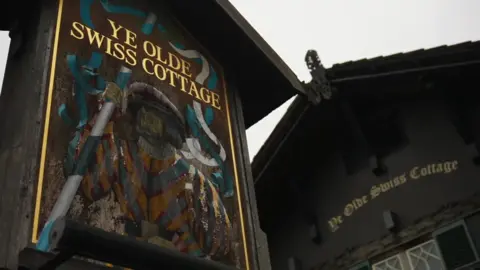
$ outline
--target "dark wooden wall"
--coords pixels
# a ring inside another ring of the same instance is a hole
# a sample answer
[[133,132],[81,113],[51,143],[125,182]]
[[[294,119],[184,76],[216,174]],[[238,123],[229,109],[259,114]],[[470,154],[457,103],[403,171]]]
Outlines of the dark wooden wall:
[[[451,101],[440,88],[437,93],[431,92],[421,97],[367,105],[351,102],[339,103],[336,109],[321,112],[336,115],[336,124],[324,126],[324,130],[330,129],[334,136],[330,143],[323,140],[310,142],[317,144],[336,144],[336,147],[324,147],[325,152],[311,151],[322,147],[310,147],[297,152],[291,159],[304,159],[308,167],[295,167],[302,177],[296,178],[294,173],[287,176],[298,183],[298,195],[293,195],[293,191],[282,193],[281,201],[289,201],[289,207],[269,218],[269,225],[264,226],[268,236],[273,269],[288,269],[288,257],[297,257],[306,269],[326,263],[330,268],[317,269],[346,269],[353,264],[378,255],[383,250],[387,250],[408,238],[418,236],[480,207],[480,168],[471,160],[478,154],[472,145],[468,145],[459,132],[457,124],[454,120]],[[355,124],[346,128],[348,117],[338,115],[350,110],[355,119],[361,119],[363,131],[371,119],[385,119],[374,125],[369,126],[370,132],[362,132],[374,138],[388,171],[378,177],[373,173],[372,156],[372,144],[361,146],[370,140],[357,134]],[[430,164],[457,160],[459,169],[448,174],[436,174],[413,180],[408,175],[412,168]],[[394,179],[403,173],[407,173],[407,182],[371,199],[371,187]],[[392,238],[384,223],[383,214],[388,209],[398,215],[402,232],[399,239]],[[369,201],[346,218],[343,214],[346,204],[365,195]],[[315,215],[314,219],[319,221],[321,237],[319,245],[313,242],[310,234],[311,220],[304,213]],[[327,221],[338,215],[343,215],[343,222],[334,233],[330,228]],[[384,141],[386,146],[402,140],[398,138],[405,138],[404,142],[390,149],[381,146],[379,142]],[[392,110],[397,114],[394,118],[385,117]],[[398,120],[398,130],[391,124]],[[280,176],[274,181],[288,181]],[[460,85],[449,90],[460,90]],[[389,125],[381,127],[382,121]],[[469,94],[459,91],[458,95]],[[351,107],[347,111],[343,106]]]
[[[27,13],[23,15],[25,33],[20,50],[14,56],[11,50],[9,54],[0,101],[0,184],[1,188],[0,203],[0,267],[15,267],[19,251],[31,242],[31,230],[34,210],[33,205],[36,191],[34,189],[37,179],[39,158],[43,128],[45,103],[49,71],[49,62],[57,10],[56,1],[46,0],[32,5],[25,9]],[[12,44],[16,43],[18,37],[12,38]]]

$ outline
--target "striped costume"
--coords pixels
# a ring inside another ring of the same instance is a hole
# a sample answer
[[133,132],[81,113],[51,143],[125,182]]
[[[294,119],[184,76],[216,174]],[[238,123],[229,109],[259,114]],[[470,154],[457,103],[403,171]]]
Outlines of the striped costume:
[[[129,221],[139,225],[143,221],[156,224],[162,229],[172,233],[173,237],[170,239],[180,251],[200,257],[207,256],[222,256],[230,253],[232,234],[232,226],[225,208],[215,185],[175,150],[170,158],[159,160],[154,158],[146,152],[138,141],[121,139],[114,132],[114,123],[110,122],[105,129],[104,134],[95,154],[94,160],[85,176],[81,187],[85,197],[93,202],[113,191],[125,217]],[[85,128],[77,132],[69,145],[65,166],[67,172],[73,167],[83,145],[90,132],[96,117],[94,117]]]

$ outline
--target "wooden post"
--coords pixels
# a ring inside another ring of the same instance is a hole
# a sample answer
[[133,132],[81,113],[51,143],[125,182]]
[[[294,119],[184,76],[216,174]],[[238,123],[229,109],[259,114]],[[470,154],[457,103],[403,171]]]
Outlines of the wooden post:
[[[57,7],[56,1],[43,0],[26,9],[27,14],[21,14],[24,34],[21,39],[21,50],[10,51],[7,63],[2,91],[0,100],[0,170],[0,267],[16,268],[19,251],[30,243],[32,219],[33,215],[33,200],[35,196],[35,186],[38,174],[39,156],[42,141],[43,125],[45,117],[45,101],[48,80],[49,66]],[[14,40],[21,36],[13,36]]]
[[[247,221],[246,221],[249,234],[249,242],[252,243],[249,247],[251,251],[251,257],[256,261],[252,262],[256,267],[251,269],[266,270],[270,270],[271,269],[268,245],[266,235],[260,227],[254,183],[246,138],[246,131],[244,123],[242,104],[237,87],[232,89],[231,103],[233,108],[232,118],[236,125],[234,125],[234,134],[236,134],[236,148],[241,150],[237,152],[238,158],[237,165],[239,168],[240,178],[244,179],[244,183],[242,186],[242,191],[244,203],[249,206],[245,214]],[[233,83],[237,79],[232,75],[230,79]]]

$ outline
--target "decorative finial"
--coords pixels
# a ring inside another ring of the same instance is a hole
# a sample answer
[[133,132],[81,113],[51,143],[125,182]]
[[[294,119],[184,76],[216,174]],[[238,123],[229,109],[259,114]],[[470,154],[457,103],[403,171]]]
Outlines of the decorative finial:
[[321,66],[322,66],[320,59],[316,50],[308,50],[305,57],[305,61],[307,66],[310,71],[312,71],[316,69]]
[[308,68],[312,77],[312,81],[310,83],[311,90],[308,95],[309,99],[315,104],[319,104],[322,98],[328,100],[332,98],[332,90],[329,82],[326,75],[326,70],[322,64],[317,52],[314,50],[308,50],[305,57],[305,61]]

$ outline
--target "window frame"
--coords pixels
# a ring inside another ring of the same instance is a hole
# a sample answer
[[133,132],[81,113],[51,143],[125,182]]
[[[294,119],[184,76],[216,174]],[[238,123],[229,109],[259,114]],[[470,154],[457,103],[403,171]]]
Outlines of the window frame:
[[[463,219],[456,221],[441,227],[433,232],[432,233],[432,238],[436,240],[438,235],[448,232],[448,231],[457,227],[462,226],[466,234],[469,243],[475,257],[476,257],[476,261],[460,267],[456,268],[457,269],[462,269],[460,268],[465,267],[468,265],[478,263],[480,259],[475,245],[468,229],[468,227],[464,219]],[[444,260],[444,256],[440,246],[437,241],[437,244],[441,255],[443,263],[446,268],[446,264]]]
[[446,268],[445,263],[443,259],[443,255],[439,247],[438,243],[435,238],[432,237],[430,240],[424,242],[411,247],[405,250],[404,252],[407,258],[409,266],[409,269],[407,270],[414,270],[414,266],[413,266],[411,258],[409,255],[409,251],[416,249],[428,243],[433,243],[439,254],[440,260],[442,264],[443,269],[441,270],[446,270]]

